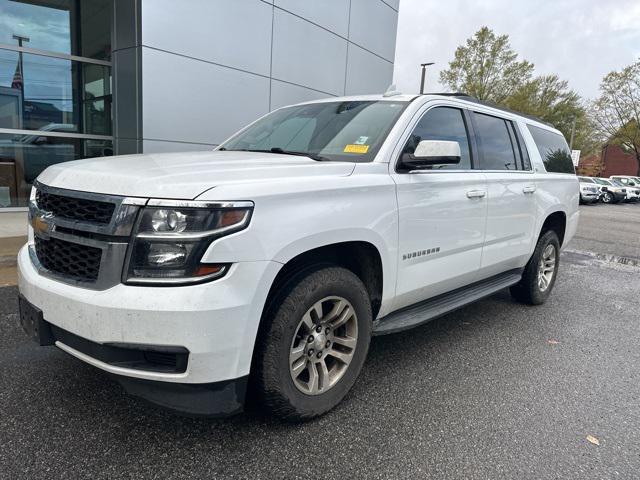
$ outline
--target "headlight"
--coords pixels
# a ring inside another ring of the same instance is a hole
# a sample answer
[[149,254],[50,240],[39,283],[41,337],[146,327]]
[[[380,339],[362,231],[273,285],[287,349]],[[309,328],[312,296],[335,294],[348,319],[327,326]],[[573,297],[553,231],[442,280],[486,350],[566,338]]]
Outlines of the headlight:
[[141,212],[134,231],[134,236],[128,254],[124,278],[125,283],[134,284],[160,284],[179,285],[199,283],[225,275],[229,264],[207,264],[201,262],[202,257],[211,242],[218,238],[248,227],[253,208],[253,202],[238,202],[220,203],[189,201],[173,201],[151,200]]

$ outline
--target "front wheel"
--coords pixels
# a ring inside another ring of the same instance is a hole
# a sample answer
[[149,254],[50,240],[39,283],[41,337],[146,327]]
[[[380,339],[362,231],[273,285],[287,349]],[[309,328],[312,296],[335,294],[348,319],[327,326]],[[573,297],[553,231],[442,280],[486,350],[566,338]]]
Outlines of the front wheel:
[[610,204],[614,202],[614,198],[612,194],[609,192],[605,192],[602,197],[602,201],[603,203]]
[[533,254],[525,268],[521,281],[510,289],[512,296],[517,300],[521,302],[533,305],[538,305],[544,303],[549,296],[555,283],[559,265],[559,260],[560,246],[557,234],[553,231],[549,230],[540,236]]
[[266,315],[258,336],[257,350],[254,363],[256,392],[261,405],[273,415],[288,420],[306,420],[324,414],[338,404],[353,386],[366,358],[372,330],[372,310],[367,290],[358,277],[350,271],[339,267],[323,267],[299,275],[282,288]]

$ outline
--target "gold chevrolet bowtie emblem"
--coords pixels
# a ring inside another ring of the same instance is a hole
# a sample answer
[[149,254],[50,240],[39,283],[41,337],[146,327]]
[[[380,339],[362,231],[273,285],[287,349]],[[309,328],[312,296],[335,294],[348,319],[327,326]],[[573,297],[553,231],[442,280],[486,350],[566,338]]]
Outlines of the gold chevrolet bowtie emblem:
[[51,224],[47,222],[47,216],[38,214],[33,217],[31,224],[35,234],[42,235],[40,236],[45,236],[49,234],[51,230]]

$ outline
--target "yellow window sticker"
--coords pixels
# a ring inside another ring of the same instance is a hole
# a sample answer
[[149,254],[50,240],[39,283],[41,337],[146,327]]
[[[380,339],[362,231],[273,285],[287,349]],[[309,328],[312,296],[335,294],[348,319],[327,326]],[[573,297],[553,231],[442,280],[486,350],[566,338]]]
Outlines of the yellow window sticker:
[[364,154],[368,152],[369,146],[370,145],[351,144],[347,144],[342,152],[347,153],[351,153]]

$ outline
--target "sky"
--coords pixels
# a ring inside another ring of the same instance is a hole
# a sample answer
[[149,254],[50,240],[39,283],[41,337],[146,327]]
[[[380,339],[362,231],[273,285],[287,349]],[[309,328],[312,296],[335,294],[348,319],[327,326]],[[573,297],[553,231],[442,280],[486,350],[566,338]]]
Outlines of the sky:
[[447,91],[438,81],[439,71],[446,69],[454,54],[456,48],[483,26],[488,26],[497,34],[509,34],[511,46],[519,55],[519,59],[525,59],[535,64],[535,75],[555,73],[569,81],[569,86],[586,98],[597,98],[601,78],[608,72],[619,69],[640,59],[640,0],[401,0],[400,4],[394,73],[394,82],[398,90],[405,93],[416,93],[420,88],[420,63],[437,62],[427,70],[426,91]]

